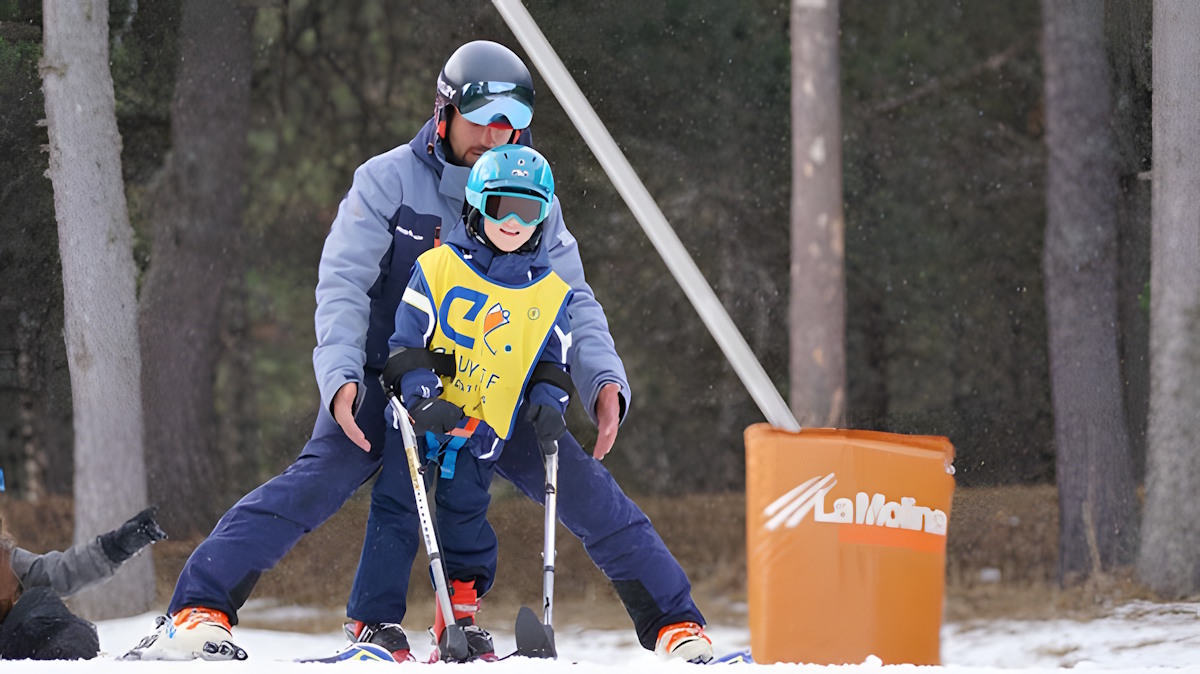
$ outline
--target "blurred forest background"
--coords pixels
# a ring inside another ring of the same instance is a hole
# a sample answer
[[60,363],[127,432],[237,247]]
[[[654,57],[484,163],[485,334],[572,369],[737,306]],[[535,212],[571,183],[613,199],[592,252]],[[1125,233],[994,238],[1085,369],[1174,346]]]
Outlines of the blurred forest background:
[[[958,486],[1053,485],[1055,450],[1042,259],[1047,216],[1041,9],[1037,0],[991,2],[842,0],[840,28],[847,304],[847,427],[948,436],[955,445]],[[208,48],[246,54],[243,72],[229,71],[207,95],[174,105],[183,35],[181,0],[110,0],[110,46],[126,192],[141,270],[153,264],[154,219],[164,194],[187,198],[189,173],[170,168],[222,138],[179,137],[182,115],[247,89],[241,118],[222,122],[245,143],[221,198],[192,206],[193,214],[240,204],[240,214],[205,251],[229,272],[222,285],[193,281],[197,304],[213,303],[214,369],[210,398],[197,405],[205,430],[182,439],[146,432],[150,499],[164,506],[164,527],[183,536],[205,533],[237,498],[289,465],[308,436],[319,404],[311,363],[316,265],[329,224],[358,164],[409,139],[432,114],[435,79],[447,55],[465,40],[494,39],[525,55],[490,2],[259,0],[236,3],[252,29]],[[787,396],[790,183],[791,179],[789,3],[783,0],[599,0],[587,3],[529,0],[528,8],[666,215],[777,386]],[[604,306],[634,389],[631,411],[605,464],[631,495],[734,494],[744,489],[743,429],[763,419],[691,306],[537,72],[538,98],[533,130],[537,145],[552,162],[567,224],[578,239],[589,281]],[[71,392],[63,339],[63,299],[40,78],[41,1],[0,0],[0,458],[10,498],[30,501],[72,493]],[[1143,477],[1149,393],[1150,85],[1150,0],[1106,0],[1106,43],[1119,176],[1119,349],[1135,480]],[[166,386],[207,373],[150,357],[144,345],[142,367]],[[193,463],[199,498],[178,502],[168,490]],[[576,406],[569,425],[586,447],[596,431]],[[159,352],[191,348],[183,339]]]

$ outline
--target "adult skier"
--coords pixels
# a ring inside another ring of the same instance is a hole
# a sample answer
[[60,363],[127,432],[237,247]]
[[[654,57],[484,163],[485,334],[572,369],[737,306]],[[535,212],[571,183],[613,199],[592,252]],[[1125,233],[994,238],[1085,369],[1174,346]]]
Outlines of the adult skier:
[[[322,401],[312,436],[293,465],[234,505],[190,557],[179,578],[167,614],[127,657],[224,659],[247,657],[232,641],[231,628],[261,573],[273,567],[304,535],[328,519],[379,467],[383,442],[385,397],[378,380],[386,362],[393,320],[417,256],[460,227],[468,172],[482,153],[505,143],[529,144],[534,98],[532,77],[523,62],[508,48],[493,42],[475,40],[452,53],[439,75],[433,116],[410,142],[368,160],[357,171],[327,237],[319,266],[314,364]],[[599,461],[611,448],[631,395],[602,310],[585,280],[574,237],[566,230],[557,200],[544,220],[540,247],[547,251],[553,270],[574,289],[568,310],[574,341],[568,355],[572,378],[588,416],[599,425],[599,439],[590,457],[568,432],[559,441],[558,516],[613,584],[628,611],[642,645],[666,657],[700,662],[712,658],[712,649],[686,575],[648,520]],[[405,585],[419,545],[417,518],[395,502],[404,497],[375,488],[360,562],[347,607],[349,636],[384,646],[400,660],[410,657],[408,640],[398,622],[406,613]],[[540,503],[544,487],[542,456],[533,425],[521,414],[495,472]],[[454,603],[466,606],[477,601],[464,590]]]

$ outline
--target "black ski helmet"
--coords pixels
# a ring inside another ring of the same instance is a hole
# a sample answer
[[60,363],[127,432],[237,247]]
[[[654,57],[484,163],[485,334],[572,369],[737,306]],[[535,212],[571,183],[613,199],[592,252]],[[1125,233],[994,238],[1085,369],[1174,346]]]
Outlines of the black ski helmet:
[[532,118],[534,103],[534,92],[532,78],[528,69],[521,59],[507,47],[491,41],[480,40],[463,44],[449,57],[438,77],[435,110],[438,137],[445,138],[446,129],[445,106],[453,105],[463,117],[474,123],[484,125],[502,125],[515,129],[514,142],[522,129],[527,128]]

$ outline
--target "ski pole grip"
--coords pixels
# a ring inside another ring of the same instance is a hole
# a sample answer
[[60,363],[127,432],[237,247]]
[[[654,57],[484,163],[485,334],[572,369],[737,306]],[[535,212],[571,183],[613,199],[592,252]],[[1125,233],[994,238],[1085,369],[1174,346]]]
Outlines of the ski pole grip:
[[558,440],[550,440],[548,441],[540,441],[541,450],[545,456],[549,456],[557,454],[558,448]]

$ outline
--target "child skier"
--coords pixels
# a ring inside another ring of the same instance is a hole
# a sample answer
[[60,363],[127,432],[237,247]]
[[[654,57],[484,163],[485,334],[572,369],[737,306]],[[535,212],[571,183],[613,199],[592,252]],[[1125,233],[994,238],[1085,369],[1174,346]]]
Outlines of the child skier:
[[[395,317],[395,332],[389,342],[390,355],[381,380],[388,393],[399,398],[411,415],[421,451],[440,464],[436,495],[439,541],[452,596],[453,620],[464,627],[471,659],[495,659],[491,637],[473,621],[481,598],[492,585],[497,561],[497,538],[486,517],[494,469],[520,413],[531,421],[542,446],[557,441],[567,429],[563,418],[571,386],[566,364],[571,341],[566,311],[572,288],[552,271],[546,249],[538,245],[543,221],[551,209],[554,187],[551,169],[539,152],[521,145],[502,145],[480,155],[467,180],[465,228],[455,228],[443,244],[420,255]],[[411,490],[398,423],[393,423],[385,442],[381,477],[394,490]],[[437,640],[447,623],[437,608],[433,633]]]

